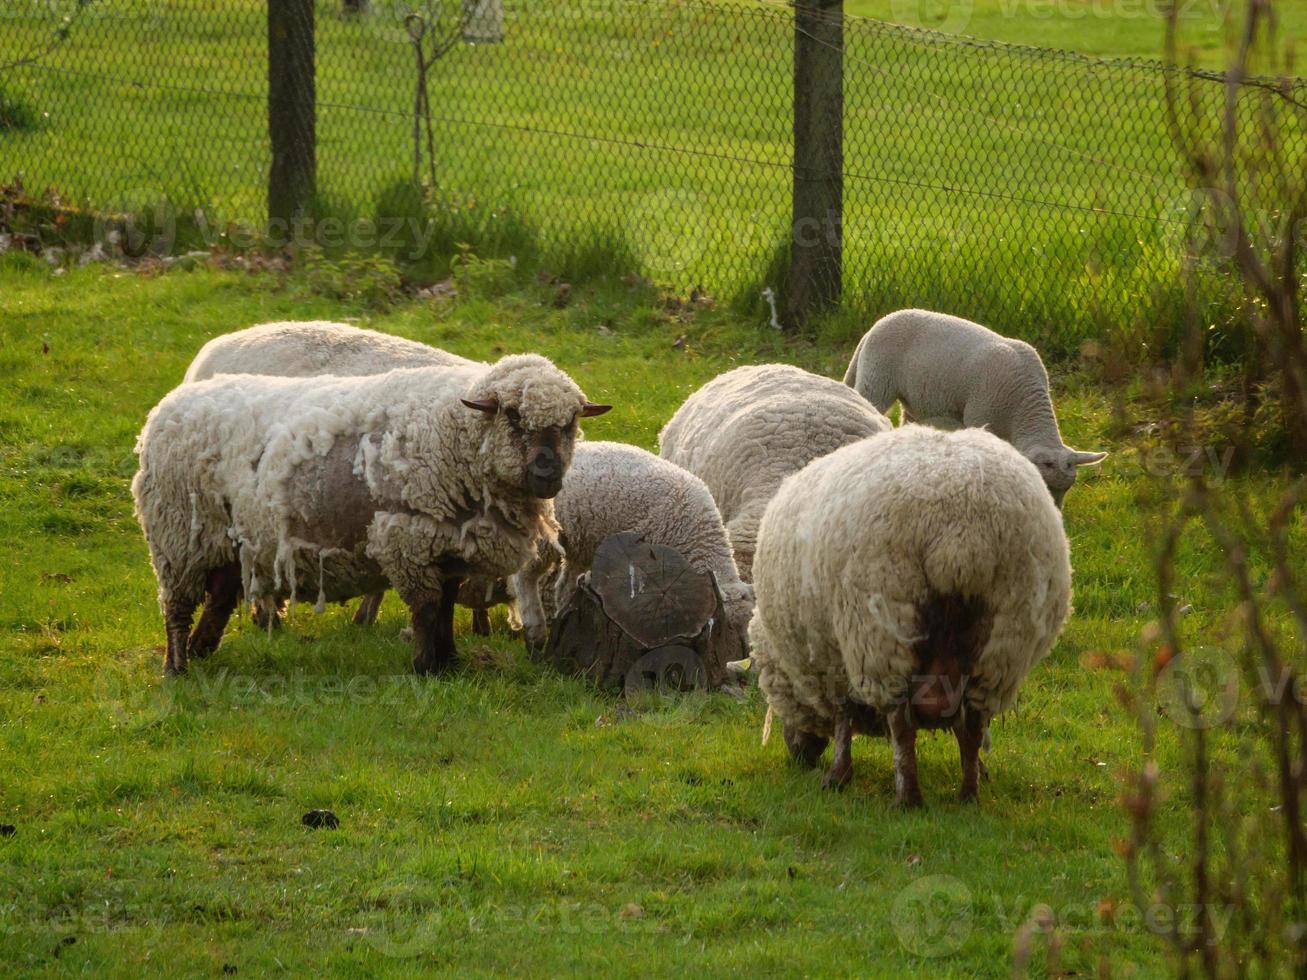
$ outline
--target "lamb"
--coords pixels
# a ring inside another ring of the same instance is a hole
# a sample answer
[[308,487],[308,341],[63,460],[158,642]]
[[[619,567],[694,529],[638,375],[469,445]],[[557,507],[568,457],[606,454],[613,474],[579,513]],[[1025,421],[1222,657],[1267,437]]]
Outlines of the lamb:
[[948,432],[907,424],[890,433],[840,449],[789,478],[771,502],[762,521],[754,565],[755,609],[749,635],[761,689],[783,724],[786,746],[795,762],[813,769],[833,735],[835,752],[823,785],[840,788],[852,778],[852,732],[888,733],[893,743],[897,802],[918,807],[922,801],[916,773],[915,736],[920,728],[951,728],[959,745],[962,766],[961,799],[978,799],[979,751],[990,719],[1013,704],[1024,676],[1051,648],[1070,611],[1070,553],[1060,517],[1034,465],[998,437],[977,428]]
[[1067,447],[1062,439],[1050,397],[1048,376],[1037,351],[1025,342],[1007,338],[971,321],[940,313],[907,308],[890,314],[877,321],[858,343],[843,380],[884,413],[897,400],[902,406],[905,421],[914,420],[944,427],[982,427],[1015,446],[1039,471],[1059,509],[1067,490],[1074,484],[1078,467],[1096,464],[1106,458],[1106,452],[1083,452]]
[[[552,503],[571,459],[580,418],[609,410],[589,402],[573,380],[542,356],[515,354],[488,366],[420,367],[354,378],[225,375],[175,388],[152,410],[136,446],[140,464],[132,485],[137,517],[144,531],[158,583],[167,634],[166,673],[184,672],[189,656],[203,657],[215,650],[240,595],[259,602],[296,597],[301,588],[317,589],[318,606],[394,586],[411,611],[417,673],[441,671],[454,662],[453,608],[459,585],[467,576],[507,577],[519,570],[556,531]],[[192,617],[202,601],[204,610],[192,633]]]
[[[609,535],[630,530],[642,532],[647,542],[675,548],[697,570],[713,574],[722,595],[728,629],[737,640],[742,657],[745,651],[746,633],[753,606],[753,588],[741,580],[719,512],[704,482],[681,468],[637,447],[612,442],[579,442],[554,507],[560,530],[559,541],[566,553],[557,577],[554,609],[562,609],[575,593],[578,576],[591,568],[597,548]],[[539,649],[546,639],[547,625],[539,588],[551,563],[546,558],[515,576],[512,582],[529,648]]]
[[327,321],[291,321],[267,323],[215,337],[201,348],[185,373],[184,384],[202,381],[220,374],[243,374],[305,377],[325,375],[352,376],[379,374],[398,368],[430,366],[484,366],[477,362],[425,344],[378,332]]
[[687,399],[660,433],[660,455],[704,480],[722,514],[741,577],[749,582],[759,521],[782,481],[814,460],[848,444],[891,429],[889,421],[860,396],[838,382],[788,365],[770,364],[737,368],[710,381]]
[[[430,366],[482,366],[486,365],[437,348],[400,337],[328,321],[284,321],[267,323],[218,336],[203,346],[186,371],[183,384],[205,380],[220,374],[273,375],[291,377],[373,375],[399,368]],[[468,582],[463,585],[459,604],[473,608],[473,629],[482,636],[490,632],[484,583]],[[376,621],[384,594],[376,593],[362,597],[354,617],[355,624],[370,624]],[[276,610],[260,607],[255,610],[256,623],[276,624]]]

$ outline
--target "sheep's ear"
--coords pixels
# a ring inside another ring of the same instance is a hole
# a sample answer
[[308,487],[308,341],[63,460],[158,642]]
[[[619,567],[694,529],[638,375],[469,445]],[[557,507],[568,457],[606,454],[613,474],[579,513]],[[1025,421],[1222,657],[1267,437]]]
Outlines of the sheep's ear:
[[497,401],[493,399],[475,400],[465,399],[461,399],[462,403],[467,407],[473,410],[489,414],[493,414],[497,413],[499,407]]
[[1077,466],[1083,466],[1094,465],[1101,462],[1109,454],[1106,452],[1086,452],[1071,450],[1070,455],[1071,461]]
[[586,402],[579,413],[581,417],[591,417],[601,415],[611,410],[613,406],[609,405],[597,404]]

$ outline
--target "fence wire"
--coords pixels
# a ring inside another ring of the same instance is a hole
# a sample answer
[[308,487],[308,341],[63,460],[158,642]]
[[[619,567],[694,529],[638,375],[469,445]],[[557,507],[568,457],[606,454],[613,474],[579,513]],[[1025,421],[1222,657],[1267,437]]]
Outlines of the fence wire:
[[[754,299],[777,280],[792,215],[794,14],[785,4],[731,0],[316,0],[317,206],[342,225],[435,207],[443,233],[406,243],[409,250],[475,239],[488,250],[559,255],[587,247],[621,253],[652,280]],[[1192,249],[1193,201],[1167,128],[1165,85],[1180,76],[1197,125],[1214,125],[1225,93],[1220,76],[977,41],[846,16],[844,28],[844,272],[846,300],[872,315],[907,304],[947,309],[1068,353],[1087,340],[1146,327],[1160,351],[1177,328],[1184,306],[1178,271]],[[269,165],[267,9],[257,0],[9,0],[0,11],[0,182],[20,176],[28,190],[56,189],[63,199],[108,212],[163,198],[215,228],[266,221]],[[1307,85],[1248,86],[1239,97],[1272,102],[1276,132],[1296,158],[1307,160]],[[1207,287],[1215,311],[1225,295],[1215,271]]]

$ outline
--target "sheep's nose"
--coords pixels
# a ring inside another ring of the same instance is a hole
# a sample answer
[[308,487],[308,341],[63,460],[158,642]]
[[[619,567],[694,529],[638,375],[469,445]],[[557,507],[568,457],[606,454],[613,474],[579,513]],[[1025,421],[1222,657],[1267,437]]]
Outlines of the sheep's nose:
[[557,454],[550,447],[538,447],[533,449],[528,459],[528,471],[533,475],[544,478],[555,476],[561,473],[561,462]]
[[529,455],[527,465],[527,488],[532,495],[543,498],[554,497],[561,489],[563,470],[562,462],[557,453],[548,447],[537,447]]

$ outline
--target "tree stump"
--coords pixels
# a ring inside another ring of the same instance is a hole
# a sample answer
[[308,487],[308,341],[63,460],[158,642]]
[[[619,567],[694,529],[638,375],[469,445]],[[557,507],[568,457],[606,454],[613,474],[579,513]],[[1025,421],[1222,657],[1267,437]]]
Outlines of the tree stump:
[[638,532],[625,532],[608,537],[598,548],[591,572],[583,577],[571,601],[555,616],[544,656],[561,672],[588,677],[602,689],[623,690],[628,694],[641,690],[688,690],[719,687],[729,679],[725,664],[740,653],[721,625],[726,623],[722,598],[712,575],[697,571],[674,549],[645,542]]

